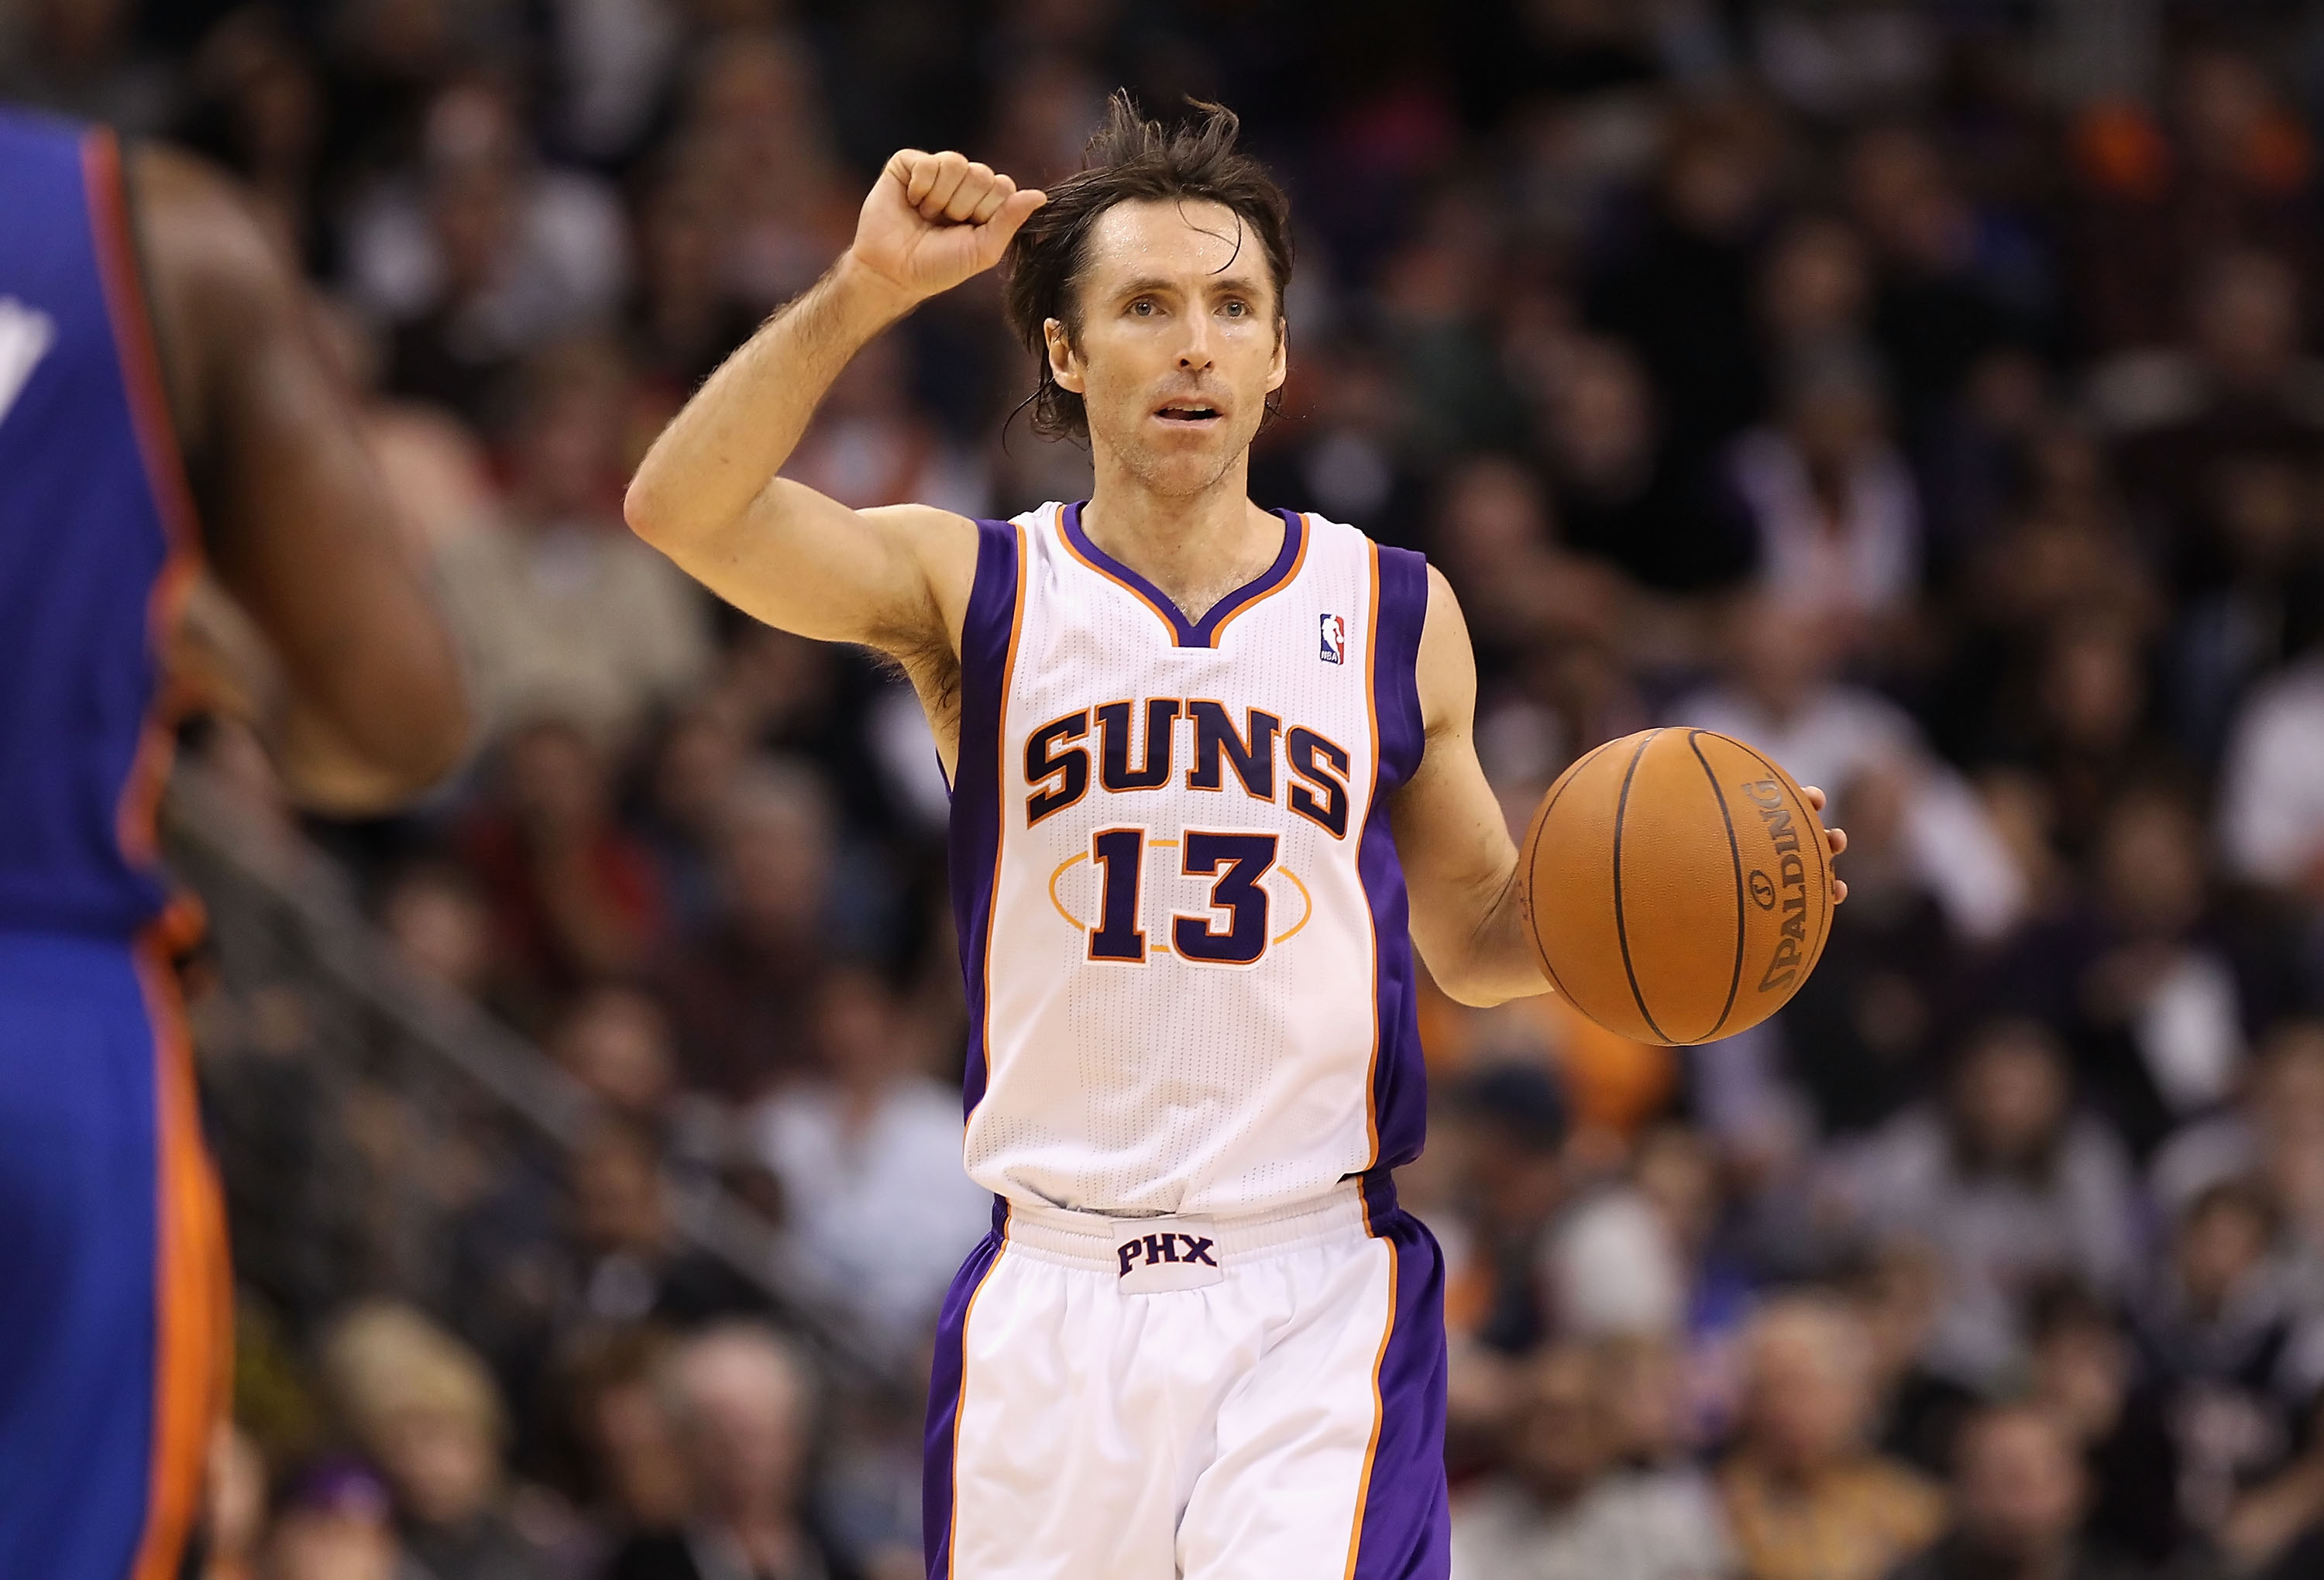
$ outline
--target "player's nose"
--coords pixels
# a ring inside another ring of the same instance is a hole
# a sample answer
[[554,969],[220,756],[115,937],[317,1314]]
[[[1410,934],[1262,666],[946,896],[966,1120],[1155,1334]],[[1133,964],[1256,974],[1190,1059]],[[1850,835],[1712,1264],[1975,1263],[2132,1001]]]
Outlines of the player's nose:
[[1209,327],[1203,315],[1193,315],[1190,319],[1185,339],[1178,354],[1177,364],[1182,371],[1201,371],[1210,369],[1214,361]]

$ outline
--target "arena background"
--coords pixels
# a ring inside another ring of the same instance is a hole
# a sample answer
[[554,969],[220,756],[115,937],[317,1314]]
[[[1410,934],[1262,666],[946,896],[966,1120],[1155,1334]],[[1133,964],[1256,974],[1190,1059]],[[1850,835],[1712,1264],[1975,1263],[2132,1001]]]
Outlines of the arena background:
[[[1029,184],[1065,172],[1113,85],[1166,115],[1188,95],[1226,101],[1294,191],[1300,235],[1285,410],[1258,441],[1252,489],[1427,552],[1462,595],[1481,663],[1480,753],[1515,821],[1579,751],[1651,722],[1698,722],[1748,738],[1834,795],[1852,892],[1816,977],[1765,1029],[1681,1055],[1622,1043],[1538,1000],[1485,1013],[1427,1003],[1434,1140],[1402,1188],[1448,1248],[1457,1575],[1625,1580],[2324,1575],[2324,446],[2323,7],[2284,0],[1529,0],[1518,5],[1040,0],[353,0],[300,5],[15,0],[0,37],[5,96],[188,144],[238,171],[313,285],[316,325],[360,407],[413,557],[429,567],[467,647],[488,737],[460,778],[411,816],[351,827],[298,817],[230,706],[189,723],[170,825],[213,927],[190,962],[208,1122],[229,1191],[239,1275],[236,1424],[213,1455],[209,1575],[278,1580],[898,1576],[917,1573],[918,1411],[936,1302],[986,1213],[956,1169],[962,1006],[942,887],[943,787],[909,692],[861,655],[794,640],[715,607],[621,526],[626,472],[690,387],[845,243],[868,176],[895,146],[961,147]],[[1087,459],[1009,420],[1030,378],[986,278],[927,306],[848,370],[790,470],[853,506],[916,499],[983,516],[1081,496]],[[263,692],[248,629],[206,597],[183,644],[214,695]]]

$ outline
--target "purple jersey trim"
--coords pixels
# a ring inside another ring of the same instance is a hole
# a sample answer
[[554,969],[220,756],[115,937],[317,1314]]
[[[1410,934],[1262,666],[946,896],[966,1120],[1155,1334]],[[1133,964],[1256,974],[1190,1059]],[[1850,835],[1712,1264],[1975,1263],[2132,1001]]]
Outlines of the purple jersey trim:
[[1197,622],[1188,622],[1176,604],[1140,574],[1108,555],[1089,538],[1080,521],[1084,501],[1066,506],[1061,515],[1061,531],[1073,554],[1146,602],[1171,629],[1176,647],[1213,648],[1218,631],[1238,612],[1279,587],[1302,562],[1307,527],[1296,511],[1277,510],[1286,525],[1282,544],[1276,559],[1259,576],[1217,601]]
[[996,1265],[1006,1244],[1005,1208],[996,1199],[995,1228],[972,1253],[953,1281],[942,1308],[935,1341],[924,1447],[922,1511],[924,1554],[930,1580],[947,1580],[951,1570],[955,1445],[964,1376],[966,1323],[976,1295]]
[[964,1112],[974,1111],[987,1083],[986,970],[994,882],[1001,844],[1001,725],[1014,641],[1020,620],[1022,573],[1019,529],[1009,521],[979,520],[979,553],[962,638],[960,731],[949,817],[947,869],[960,950],[970,1032],[964,1077]]
[[1378,1046],[1370,1077],[1375,1142],[1372,1168],[1395,1168],[1417,1157],[1425,1134],[1425,1074],[1417,1026],[1415,970],[1409,938],[1407,894],[1389,824],[1391,794],[1416,772],[1425,745],[1416,664],[1429,593],[1425,557],[1411,551],[1375,546],[1378,587],[1371,666],[1378,753],[1376,783],[1360,838],[1358,870],[1371,907],[1375,939]]
[[1447,1357],[1443,1319],[1444,1271],[1441,1250],[1425,1226],[1406,1213],[1395,1211],[1368,1218],[1370,1231],[1395,1257],[1392,1326],[1379,1354],[1376,1380],[1379,1416],[1348,1570],[1350,1580],[1444,1580],[1450,1570],[1448,1493],[1443,1447],[1446,1410]]

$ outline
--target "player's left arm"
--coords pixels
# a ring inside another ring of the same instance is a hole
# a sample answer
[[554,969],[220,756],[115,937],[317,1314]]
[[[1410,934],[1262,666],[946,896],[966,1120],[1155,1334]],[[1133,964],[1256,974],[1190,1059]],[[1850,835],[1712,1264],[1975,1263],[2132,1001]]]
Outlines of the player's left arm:
[[[1550,990],[1525,920],[1517,882],[1518,854],[1499,804],[1477,758],[1472,736],[1477,685],[1473,650],[1458,601],[1442,573],[1432,565],[1416,677],[1425,743],[1421,765],[1391,803],[1391,823],[1409,895],[1411,934],[1438,988],[1459,1002],[1480,1007]],[[1826,840],[1834,857],[1846,848],[1845,832],[1830,828]],[[1805,796],[1820,813],[1826,798],[1819,787],[1803,786]],[[1835,882],[1835,904],[1845,898],[1846,884]]]
[[1525,929],[1515,880],[1518,857],[1499,804],[1477,758],[1472,735],[1477,681],[1471,642],[1456,597],[1440,570],[1428,567],[1428,600],[1416,666],[1425,743],[1421,764],[1390,804],[1391,823],[1410,898],[1410,931],[1424,961],[1442,991],[1462,1003],[1482,1006],[1550,990],[1537,955]]

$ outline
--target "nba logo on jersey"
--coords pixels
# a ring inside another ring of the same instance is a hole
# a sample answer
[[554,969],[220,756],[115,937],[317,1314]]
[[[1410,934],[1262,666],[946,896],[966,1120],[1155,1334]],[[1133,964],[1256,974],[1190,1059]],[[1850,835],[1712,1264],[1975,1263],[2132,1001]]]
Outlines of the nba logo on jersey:
[[1346,633],[1345,619],[1339,614],[1324,613],[1320,616],[1320,657],[1323,662],[1337,665],[1344,662]]

